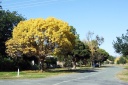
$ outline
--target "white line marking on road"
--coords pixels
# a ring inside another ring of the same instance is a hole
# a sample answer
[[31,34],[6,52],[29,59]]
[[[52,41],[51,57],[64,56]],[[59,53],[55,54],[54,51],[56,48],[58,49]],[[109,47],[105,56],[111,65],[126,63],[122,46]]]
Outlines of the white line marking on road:
[[66,80],[52,85],[57,85],[68,82],[75,80],[78,80],[90,77],[101,73],[105,72],[107,71],[102,71],[104,72],[99,72],[88,76],[77,78],[69,80]]

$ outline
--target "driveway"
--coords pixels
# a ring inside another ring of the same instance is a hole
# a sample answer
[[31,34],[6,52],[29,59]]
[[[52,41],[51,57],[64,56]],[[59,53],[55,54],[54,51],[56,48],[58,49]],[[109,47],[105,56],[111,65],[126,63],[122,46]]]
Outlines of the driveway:
[[57,76],[48,78],[32,79],[24,79],[18,80],[20,79],[14,80],[0,80],[0,85],[128,85],[128,82],[125,82],[121,81],[115,77],[115,74],[124,69],[120,67],[116,67],[113,66],[104,68],[101,70],[95,69],[97,70],[90,70],[82,71],[77,73],[62,75]]

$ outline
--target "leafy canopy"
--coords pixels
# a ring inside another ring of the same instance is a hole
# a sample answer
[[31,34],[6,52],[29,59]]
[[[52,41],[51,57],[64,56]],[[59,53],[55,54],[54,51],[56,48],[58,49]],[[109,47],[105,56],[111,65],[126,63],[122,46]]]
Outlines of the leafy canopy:
[[128,29],[126,34],[122,34],[122,36],[121,37],[117,37],[116,36],[117,40],[113,42],[113,46],[116,52],[125,56],[127,56],[128,54]]
[[103,37],[99,37],[98,34],[93,40],[93,37],[94,33],[89,31],[87,34],[86,38],[87,36],[87,38],[84,42],[87,46],[88,44],[89,49],[91,53],[91,59],[93,60],[95,57],[95,55],[94,55],[97,51],[98,50],[100,45],[104,42],[104,38]]
[[2,55],[6,55],[5,50],[6,50],[5,43],[8,39],[12,37],[12,31],[14,27],[15,26],[21,21],[25,20],[26,19],[15,11],[11,12],[8,10],[6,11],[2,9],[0,9],[0,48],[1,46],[0,53]]
[[102,62],[106,60],[107,58],[108,60],[109,53],[107,52],[103,49],[99,48],[97,51],[96,56],[96,61],[101,61]]
[[74,47],[73,52],[72,50],[74,57],[75,55],[78,56],[85,57],[89,57],[90,55],[89,47],[82,42],[83,41],[77,40],[76,39],[76,43]]
[[70,31],[70,25],[69,27],[68,23],[64,22],[61,20],[52,17],[48,17],[50,18],[44,19],[40,18],[27,20],[25,21],[21,21],[14,29],[12,34],[12,38],[6,42],[7,49],[6,52],[11,55],[23,54],[32,55],[41,56],[54,55],[52,54],[56,55],[61,52],[61,49],[66,49],[70,51],[72,50],[74,45],[75,45],[75,38],[74,34]]

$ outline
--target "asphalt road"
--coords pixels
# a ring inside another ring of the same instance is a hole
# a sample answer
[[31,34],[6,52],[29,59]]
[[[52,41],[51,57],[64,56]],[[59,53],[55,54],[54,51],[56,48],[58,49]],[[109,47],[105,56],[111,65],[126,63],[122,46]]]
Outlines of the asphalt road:
[[18,80],[20,79],[12,80],[0,80],[0,85],[128,85],[128,81],[127,83],[122,81],[121,81],[115,77],[115,74],[123,69],[119,67],[108,67],[106,68],[105,68],[101,70],[89,70],[83,71],[76,73],[65,75],[57,76],[49,78],[33,79],[26,79]]

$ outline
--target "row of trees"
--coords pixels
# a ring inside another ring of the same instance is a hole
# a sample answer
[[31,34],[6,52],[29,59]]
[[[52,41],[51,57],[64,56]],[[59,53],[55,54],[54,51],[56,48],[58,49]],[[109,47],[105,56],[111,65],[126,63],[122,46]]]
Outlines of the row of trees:
[[[57,19],[53,17],[50,17],[46,19],[40,18],[27,20],[21,15],[16,12],[12,12],[3,10],[0,10],[0,46],[1,46],[0,50],[1,62],[3,62],[5,60],[10,60],[12,64],[12,66],[17,66],[18,64],[17,59],[18,61],[18,57],[22,57],[22,59],[21,64],[22,62],[24,63],[20,65],[25,65],[26,67],[30,66],[30,65],[29,61],[34,60],[35,60],[37,64],[40,64],[40,62],[42,66],[41,67],[43,71],[44,69],[43,70],[44,65],[44,61],[45,61],[47,56],[52,55],[58,57],[56,58],[63,57],[63,61],[67,60],[68,61],[72,64],[74,70],[76,67],[76,63],[79,63],[77,62],[82,61],[85,65],[88,61],[93,67],[96,63],[99,63],[99,65],[108,58],[109,54],[103,49],[99,48],[100,45],[104,42],[104,38],[98,36],[97,34],[93,40],[94,34],[95,33],[89,32],[88,32],[86,40],[82,41],[79,39],[79,35],[77,34],[76,30],[73,26],[69,26],[68,23],[61,20]],[[0,67],[3,65],[1,63],[1,65]],[[2,70],[3,67],[0,69]],[[7,57],[10,56],[12,57]],[[70,56],[70,60],[69,58]]]
[[6,46],[7,50],[6,51],[10,56],[15,57],[22,57],[20,56],[25,55],[28,57],[35,56],[41,64],[41,70],[44,70],[44,61],[46,57],[50,55],[57,56],[64,56],[65,60],[68,56],[72,56],[71,60],[74,70],[76,67],[76,62],[78,62],[80,60],[85,60],[90,59],[91,65],[95,65],[95,63],[100,63],[106,60],[109,55],[105,50],[99,48],[99,46],[103,43],[104,39],[102,37],[96,36],[96,39],[92,40],[93,33],[89,32],[88,34],[88,38],[84,42],[80,41],[78,34],[77,34],[75,29],[73,26],[69,26],[68,23],[62,21],[52,17],[50,17],[46,19],[39,18],[37,19],[32,19],[24,21],[22,21],[15,27],[14,28],[12,34],[12,38],[10,39],[6,42]]

